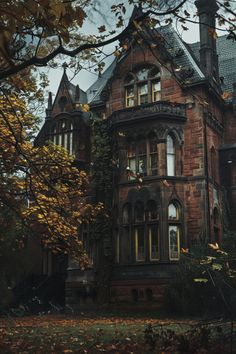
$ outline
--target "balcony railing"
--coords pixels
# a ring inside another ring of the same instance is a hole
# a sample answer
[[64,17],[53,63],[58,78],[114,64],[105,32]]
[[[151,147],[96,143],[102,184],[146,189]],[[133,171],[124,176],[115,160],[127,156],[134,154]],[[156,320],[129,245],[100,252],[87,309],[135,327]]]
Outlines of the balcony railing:
[[176,103],[172,103],[168,101],[158,101],[156,102],[150,103],[124,109],[116,111],[117,112],[112,113],[110,120],[112,125],[127,123],[144,118],[146,119],[153,118],[163,118],[181,121],[186,121],[186,109],[185,104]]

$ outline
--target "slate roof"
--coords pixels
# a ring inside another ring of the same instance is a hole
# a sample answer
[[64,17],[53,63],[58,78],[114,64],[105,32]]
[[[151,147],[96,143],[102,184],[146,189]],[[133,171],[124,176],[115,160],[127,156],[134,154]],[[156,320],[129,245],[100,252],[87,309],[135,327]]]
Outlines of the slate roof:
[[100,77],[96,80],[86,92],[87,96],[88,103],[96,103],[101,101],[101,94],[107,82],[112,76],[116,66],[117,60],[118,59],[114,59],[113,61]]
[[[178,75],[183,75],[184,77],[179,76],[185,84],[193,84],[205,79],[205,77],[200,67],[199,60],[199,53],[200,43],[198,42],[190,44],[185,43],[179,36],[171,25],[167,25],[157,29],[157,30],[164,39],[164,45],[168,52],[172,58],[177,70],[180,69],[180,74],[176,73]],[[220,77],[224,77],[224,82],[222,85],[222,90],[232,92],[233,88],[233,83],[236,82],[236,42],[231,39],[227,40],[227,35],[225,35],[217,38],[217,50],[219,58],[219,69]],[[107,82],[113,76],[117,62],[116,58],[112,63],[87,91],[87,98],[89,103],[96,103],[101,101],[101,94]]]
[[185,71],[186,79],[186,83],[192,83],[197,82],[204,79],[204,75],[194,57],[189,49],[187,44],[184,42],[182,40],[172,26],[170,25],[158,28],[158,32],[162,35],[165,41],[165,47],[172,58],[174,63],[175,63],[176,67],[180,69],[180,71]]
[[[225,36],[218,37],[216,42],[217,46],[218,59],[219,63],[219,75],[224,78],[222,89],[224,91],[233,92],[233,83],[236,82],[236,42],[232,39],[227,39],[227,35],[223,35]],[[199,62],[200,57],[199,53],[200,43],[196,42],[197,43],[189,44],[191,49]]]
[[[193,83],[200,80],[204,79],[204,75],[198,65],[191,52],[175,31],[172,26],[168,25],[160,28],[155,31],[159,32],[164,39],[164,45],[167,51],[173,59],[177,69],[181,69],[181,72],[185,75],[184,80],[187,83]],[[101,101],[101,94],[107,82],[112,76],[118,62],[123,60],[126,55],[125,53],[119,60],[115,59],[105,71],[86,92],[87,93],[88,103],[97,103]]]

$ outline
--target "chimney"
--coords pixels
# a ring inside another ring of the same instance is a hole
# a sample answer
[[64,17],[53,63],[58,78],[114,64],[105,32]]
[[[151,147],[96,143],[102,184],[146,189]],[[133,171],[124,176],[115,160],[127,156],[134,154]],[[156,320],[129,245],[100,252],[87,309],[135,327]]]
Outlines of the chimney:
[[218,83],[219,81],[218,59],[216,47],[215,21],[215,18],[218,7],[216,0],[198,0],[194,2],[198,11],[199,18],[200,40],[200,60],[201,68],[204,73],[206,77],[211,78]]
[[48,101],[48,105],[46,111],[46,119],[49,119],[51,117],[52,109],[52,92],[49,92]]

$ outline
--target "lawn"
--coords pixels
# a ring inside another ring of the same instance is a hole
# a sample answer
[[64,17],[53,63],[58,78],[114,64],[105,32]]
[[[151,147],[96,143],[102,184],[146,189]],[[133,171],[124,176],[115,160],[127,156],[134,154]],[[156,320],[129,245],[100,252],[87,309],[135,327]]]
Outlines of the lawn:
[[[230,346],[227,347],[225,339],[224,332],[230,324],[225,322],[222,326],[212,324],[210,329],[196,330],[197,321],[193,320],[181,320],[161,319],[139,316],[99,316],[95,317],[82,314],[77,316],[58,315],[31,316],[19,318],[0,318],[0,353],[6,354],[11,353],[23,354],[24,353],[43,353],[47,354],[54,353],[138,353],[142,354],[151,353],[222,353],[222,346],[224,346],[224,353],[230,352]],[[214,326],[214,332],[221,335],[211,337],[210,333]]]

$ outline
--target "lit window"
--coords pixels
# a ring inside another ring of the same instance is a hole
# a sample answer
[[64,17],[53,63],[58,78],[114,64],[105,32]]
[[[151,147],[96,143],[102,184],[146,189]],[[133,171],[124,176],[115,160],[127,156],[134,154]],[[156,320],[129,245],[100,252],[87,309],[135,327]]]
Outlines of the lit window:
[[159,242],[158,229],[158,225],[156,224],[152,224],[154,225],[149,225],[148,229],[149,231],[149,248],[150,260],[158,260],[159,258]]
[[167,137],[167,175],[170,176],[175,176],[175,149],[174,142],[173,138],[169,135]]
[[179,209],[176,204],[172,203],[170,203],[168,207],[168,224],[169,222],[168,228],[169,248],[169,259],[172,260],[179,260],[180,254],[180,224],[179,213]]

